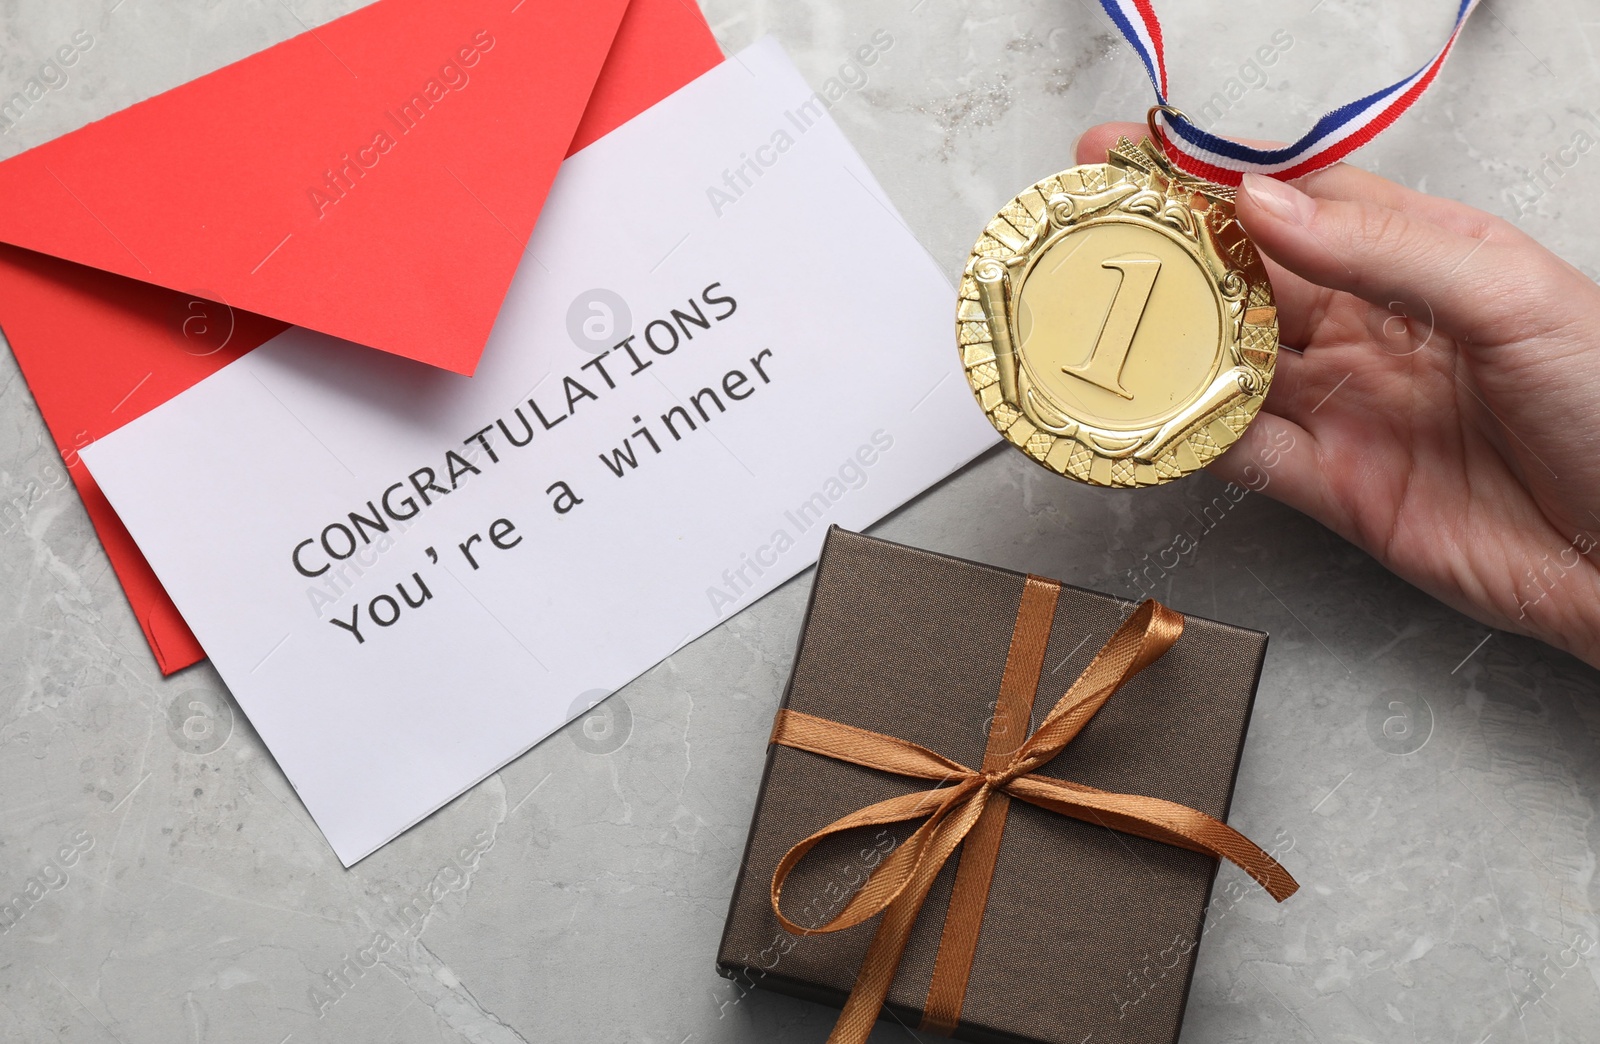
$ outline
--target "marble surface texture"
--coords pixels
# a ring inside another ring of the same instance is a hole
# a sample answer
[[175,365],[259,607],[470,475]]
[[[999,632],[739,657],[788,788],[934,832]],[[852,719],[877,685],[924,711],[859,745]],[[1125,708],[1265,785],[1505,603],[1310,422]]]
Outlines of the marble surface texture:
[[[788,670],[811,578],[809,572],[693,644],[354,869],[343,871],[209,665],[161,679],[75,494],[53,487],[0,534],[0,898],[19,893],[61,845],[78,846],[73,865],[0,940],[0,1041],[291,1044],[586,1042],[617,1044],[820,1043],[835,1013],[809,1003],[739,990],[714,974],[713,959],[762,764],[763,741]],[[1184,1042],[1591,1041],[1600,1022],[1600,841],[1600,695],[1593,670],[1528,640],[1489,630],[1408,587],[1319,525],[1253,494],[1208,526],[1200,516],[1222,487],[1208,476],[1134,495],[1071,485],[1009,451],[992,453],[876,528],[889,538],[1132,596],[1131,568],[1184,532],[1203,533],[1193,555],[1165,573],[1157,593],[1177,607],[1270,631],[1273,639],[1235,798],[1234,824],[1278,844],[1305,889],[1282,908],[1254,890],[1222,912],[1201,949]],[[880,29],[895,43],[834,112],[926,245],[953,276],[984,219],[1022,186],[1070,163],[1073,138],[1093,121],[1141,116],[1149,100],[1142,71],[1092,0],[707,0],[706,14],[727,51],[772,32],[819,86]],[[1600,9],[1592,0],[1486,1],[1433,94],[1359,159],[1385,176],[1507,216],[1595,277],[1600,271],[1592,193],[1600,190],[1600,152],[1563,167],[1540,189],[1529,171],[1596,124]],[[1158,2],[1167,15],[1176,101],[1199,104],[1235,76],[1252,82],[1216,125],[1235,136],[1294,137],[1321,112],[1422,63],[1446,28],[1450,1]],[[92,28],[97,43],[64,84],[0,139],[8,156],[346,12],[360,0],[218,0],[182,5],[140,0],[7,0],[0,4],[0,92],[9,93],[78,28]],[[59,483],[60,460],[9,353],[0,353],[0,500]],[[1280,28],[1294,43],[1262,77],[1244,64]],[[922,1038],[888,1022],[873,1041]],[[369,949],[379,931],[395,941],[381,956]]]

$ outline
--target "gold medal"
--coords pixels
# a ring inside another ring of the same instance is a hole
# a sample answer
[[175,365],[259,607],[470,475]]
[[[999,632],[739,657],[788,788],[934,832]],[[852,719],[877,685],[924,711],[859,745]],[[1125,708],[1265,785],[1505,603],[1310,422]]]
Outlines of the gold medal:
[[1203,467],[1239,438],[1262,406],[1274,370],[1279,339],[1274,296],[1261,258],[1235,217],[1232,190],[1179,172],[1149,138],[1136,145],[1124,137],[1105,163],[1073,167],[1030,187],[1005,206],[979,237],[962,275],[957,318],[958,341],[968,381],[990,421],[1012,443],[1050,470],[1096,486],[1135,487],[1166,482]]

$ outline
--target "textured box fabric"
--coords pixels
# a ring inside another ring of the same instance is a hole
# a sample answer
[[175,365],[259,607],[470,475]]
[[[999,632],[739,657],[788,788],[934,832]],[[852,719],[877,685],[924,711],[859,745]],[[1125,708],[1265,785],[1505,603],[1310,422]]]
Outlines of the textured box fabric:
[[[1208,856],[1077,821],[1014,800],[1007,820],[956,1038],[979,1042],[1158,1042],[1177,1040],[1217,861]],[[833,529],[825,545],[783,707],[912,741],[971,767],[981,764],[1025,580],[1024,575]],[[1167,653],[1121,688],[1063,752],[1038,772],[1106,790],[1164,798],[1225,820],[1266,645],[1265,634],[1188,616],[1182,636]],[[718,958],[718,971],[736,980],[841,1007],[854,982],[878,919],[829,936],[793,937],[781,929],[769,904],[772,872],[788,848],[838,818],[870,804],[927,788],[928,784],[782,746],[771,747]],[[872,867],[909,834],[915,824],[863,829],[823,843],[790,875],[783,910],[799,925],[818,925],[836,916]],[[1036,726],[1135,606],[1120,598],[1062,586],[1029,728]],[[958,858],[949,860],[926,900],[887,999],[889,1013],[914,1030],[921,1019]]]

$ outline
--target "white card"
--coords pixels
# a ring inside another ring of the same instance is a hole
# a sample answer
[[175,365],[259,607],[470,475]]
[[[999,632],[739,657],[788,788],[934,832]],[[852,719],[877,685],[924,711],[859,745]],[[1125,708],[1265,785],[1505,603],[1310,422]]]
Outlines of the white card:
[[997,438],[968,392],[953,341],[954,292],[780,48],[764,40],[565,162],[473,379],[293,329],[82,452],[93,474],[344,864],[351,865],[518,755],[611,692],[815,561],[827,525],[862,528],[969,461]]

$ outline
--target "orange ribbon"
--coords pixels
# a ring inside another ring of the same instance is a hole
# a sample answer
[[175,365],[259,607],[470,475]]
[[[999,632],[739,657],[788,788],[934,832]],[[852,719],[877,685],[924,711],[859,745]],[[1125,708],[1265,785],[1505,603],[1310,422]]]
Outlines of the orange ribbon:
[[[879,1015],[917,917],[936,876],[959,845],[962,852],[920,1028],[949,1036],[959,1019],[1011,797],[1092,824],[1232,861],[1281,902],[1296,891],[1299,885],[1272,857],[1228,825],[1186,806],[1156,798],[1119,794],[1033,773],[1066,747],[1118,688],[1173,646],[1183,629],[1182,615],[1148,599],[1121,625],[1035,731],[1019,744],[1014,737],[1026,733],[1060,588],[1056,581],[1027,577],[981,771],[974,770],[915,743],[795,711],[781,710],[770,742],[903,776],[934,781],[934,788],[879,802],[843,817],[795,845],[780,862],[772,879],[771,902],[782,928],[798,937],[842,931],[884,914],[828,1044],[863,1044]],[[809,929],[791,922],[781,910],[781,893],[788,874],[823,839],[846,831],[925,818],[926,822],[876,868],[840,912],[827,923]]]

